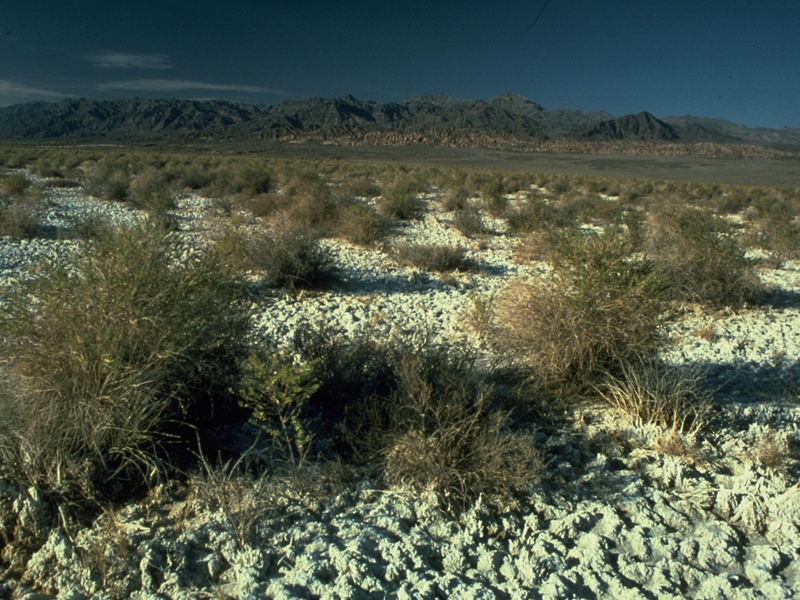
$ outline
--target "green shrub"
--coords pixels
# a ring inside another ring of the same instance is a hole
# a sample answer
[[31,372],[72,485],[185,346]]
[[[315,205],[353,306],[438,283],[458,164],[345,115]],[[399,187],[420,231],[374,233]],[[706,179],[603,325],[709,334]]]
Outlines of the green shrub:
[[287,465],[295,469],[301,467],[311,447],[312,436],[303,412],[311,396],[316,392],[320,385],[314,376],[314,367],[310,364],[298,364],[290,354],[268,348],[251,351],[243,369],[242,380],[237,389],[240,404],[251,411],[250,422],[264,431],[273,442]]
[[12,477],[79,497],[115,496],[124,492],[126,484],[144,484],[173,461],[172,452],[195,440],[210,424],[223,425],[235,403],[227,391],[235,383],[240,363],[247,349],[244,341],[250,321],[219,261],[210,253],[179,265],[174,261],[178,248],[154,224],[140,229],[105,232],[70,259],[56,264],[44,263],[33,280],[13,293],[0,321],[2,378],[0,438],[0,464]]

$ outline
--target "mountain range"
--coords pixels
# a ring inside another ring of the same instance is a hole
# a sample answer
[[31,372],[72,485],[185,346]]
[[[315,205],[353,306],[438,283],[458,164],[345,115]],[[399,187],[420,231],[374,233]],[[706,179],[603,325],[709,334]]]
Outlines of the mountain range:
[[430,143],[454,146],[487,147],[528,150],[562,147],[568,148],[591,142],[709,143],[728,145],[754,145],[782,149],[800,149],[800,129],[780,129],[750,128],[722,120],[685,116],[658,118],[647,112],[615,117],[604,111],[592,112],[547,109],[521,96],[505,94],[487,101],[459,99],[441,95],[410,98],[400,103],[380,103],[348,96],[335,99],[312,98],[291,100],[275,105],[251,104],[218,100],[141,99],[113,100],[70,99],[55,103],[39,102],[0,107],[0,141],[87,141],[298,140],[310,140],[346,144],[399,144]]

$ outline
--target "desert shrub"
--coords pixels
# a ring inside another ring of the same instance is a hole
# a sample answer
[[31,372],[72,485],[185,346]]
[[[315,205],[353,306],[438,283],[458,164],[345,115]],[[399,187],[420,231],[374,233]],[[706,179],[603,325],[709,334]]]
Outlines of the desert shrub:
[[280,211],[287,209],[291,200],[285,197],[275,193],[265,193],[252,196],[241,195],[238,202],[245,208],[251,211],[254,216],[259,217],[268,217]]
[[184,187],[195,191],[210,188],[218,175],[213,170],[210,165],[203,166],[197,165],[189,165],[178,173],[177,181]]
[[16,173],[0,174],[0,192],[2,195],[15,197],[24,195],[32,185],[32,183],[24,173],[18,172]]
[[344,202],[337,208],[335,230],[336,235],[352,243],[364,246],[372,245],[384,238],[390,231],[390,222],[380,216],[372,206],[359,202]]
[[418,196],[419,186],[413,180],[405,179],[400,179],[385,189],[383,194],[378,201],[378,211],[380,215],[387,218],[405,220],[419,219],[423,216],[426,205],[425,201]]
[[464,235],[468,237],[487,233],[487,229],[480,212],[477,208],[468,207],[454,211],[452,226]]
[[316,364],[320,387],[309,403],[320,411],[320,431],[336,432],[336,449],[341,455],[354,462],[371,462],[381,466],[387,483],[436,493],[450,508],[462,508],[481,495],[489,501],[506,502],[535,482],[541,471],[541,457],[530,434],[511,431],[505,414],[496,409],[492,387],[486,383],[486,376],[476,368],[474,356],[457,348],[437,345],[425,340],[396,340],[380,343],[365,337],[350,340],[328,335],[323,331],[307,331],[299,336],[298,348],[303,358]]
[[758,245],[770,253],[774,260],[779,264],[786,260],[800,258],[800,221],[789,219],[767,219],[757,225]]
[[623,412],[637,427],[648,423],[676,433],[695,434],[707,426],[712,415],[713,405],[709,389],[704,384],[704,374],[698,369],[691,369],[671,367],[655,361],[624,365],[619,376],[610,376],[598,390],[602,399],[611,406]]
[[249,260],[251,267],[263,273],[265,281],[270,285],[291,290],[318,285],[330,276],[331,255],[327,248],[322,245],[318,236],[304,227],[288,222],[279,222],[265,236],[255,236]]
[[40,234],[42,229],[38,217],[39,204],[36,199],[20,198],[9,198],[0,196],[0,236],[9,236],[25,238],[33,237]]
[[598,194],[572,193],[560,197],[557,204],[562,213],[575,214],[580,222],[605,225],[611,223],[618,224],[622,216],[623,206],[619,201],[602,199]]
[[342,184],[340,189],[343,194],[363,198],[373,198],[381,195],[382,190],[380,185],[364,175],[353,179],[349,179]]
[[506,197],[507,189],[503,177],[499,175],[495,175],[481,182],[478,187],[484,207],[488,214],[494,217],[500,217],[506,209],[508,205],[508,201]]
[[166,467],[211,424],[224,424],[236,406],[227,390],[235,383],[240,362],[246,352],[245,339],[250,321],[238,302],[237,292],[214,255],[206,254],[178,264],[175,243],[153,224],[101,235],[68,260],[55,264],[45,263],[31,281],[13,293],[0,321],[2,380],[0,438],[0,465],[15,478],[76,496],[89,497],[122,495],[128,485],[144,484]]
[[519,206],[507,213],[506,217],[511,231],[516,234],[545,230],[555,227],[567,227],[575,223],[574,217],[560,207],[540,197],[529,195]]
[[646,249],[658,266],[670,280],[673,297],[677,300],[699,302],[714,306],[738,306],[758,298],[763,289],[753,265],[735,239],[727,231],[727,227],[721,219],[706,211],[693,209],[684,209],[655,215],[651,222],[651,231]]
[[466,250],[460,246],[452,246],[432,244],[398,244],[393,247],[392,252],[393,258],[402,264],[416,267],[428,271],[445,272],[459,270],[469,270],[475,266],[465,255]]
[[132,171],[131,167],[125,159],[116,159],[108,158],[97,164],[91,172],[86,177],[85,186],[89,194],[102,199],[125,201],[129,198]]
[[550,193],[558,195],[564,194],[570,191],[574,185],[571,177],[567,175],[553,175],[543,184],[538,184],[541,186],[543,185]]
[[187,483],[190,497],[198,502],[205,511],[221,516],[227,529],[241,550],[259,543],[258,530],[263,521],[274,513],[278,504],[277,496],[286,491],[284,485],[278,491],[277,479],[260,472],[254,473],[250,461],[251,457],[248,451],[237,458],[212,464],[204,454],[200,455],[201,462],[200,467],[191,473]]
[[252,351],[244,365],[241,381],[237,389],[241,405],[251,411],[250,422],[265,432],[274,445],[282,461],[293,469],[301,468],[311,448],[312,436],[304,411],[309,400],[321,385],[315,378],[313,364],[297,363],[290,354],[264,346]]
[[7,146],[2,149],[2,155],[0,155],[0,164],[5,167],[13,169],[24,168],[36,161],[38,157],[34,149],[17,146]]
[[463,186],[447,189],[441,198],[441,205],[443,210],[448,211],[461,211],[467,208],[470,195],[469,191]]
[[152,169],[141,173],[132,180],[129,191],[129,199],[132,206],[139,209],[145,210],[157,215],[163,215],[169,210],[175,208],[175,198],[168,178],[165,173]]
[[750,205],[750,196],[744,188],[740,187],[728,188],[725,193],[721,195],[716,199],[714,207],[718,214],[735,214],[743,211]]
[[331,191],[326,182],[316,168],[300,164],[302,165],[290,165],[285,168],[282,174],[282,186],[286,195],[291,197],[300,196],[306,196],[320,198],[325,198],[331,195]]
[[66,174],[65,170],[61,165],[55,164],[48,158],[41,157],[36,163],[33,168],[33,172],[42,177],[47,178],[65,178]]
[[273,186],[273,175],[266,167],[258,165],[248,165],[241,168],[238,173],[238,178],[240,182],[240,191],[252,194],[264,194],[270,192]]
[[491,335],[494,346],[509,353],[531,378],[547,385],[583,388],[593,385],[607,373],[618,374],[622,365],[640,362],[654,354],[661,342],[659,318],[664,308],[664,283],[648,262],[633,259],[627,238],[617,229],[609,227],[603,235],[568,230],[552,233],[547,240],[546,255],[554,268],[550,277],[513,283],[496,301],[496,316]]

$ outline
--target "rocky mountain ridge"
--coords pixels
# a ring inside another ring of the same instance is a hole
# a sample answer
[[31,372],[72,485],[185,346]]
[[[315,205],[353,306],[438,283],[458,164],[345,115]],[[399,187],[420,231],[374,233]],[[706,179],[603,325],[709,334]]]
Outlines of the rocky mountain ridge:
[[413,97],[399,103],[381,103],[348,96],[334,99],[312,98],[290,100],[272,106],[218,100],[139,99],[113,100],[70,99],[55,103],[37,102],[0,108],[0,140],[27,141],[121,141],[254,140],[312,140],[351,144],[392,144],[434,143],[453,146],[502,148],[524,150],[573,148],[583,143],[609,143],[626,142],[743,144],[790,148],[800,147],[800,129],[753,129],[725,121],[687,116],[662,120],[647,112],[615,117],[603,111],[589,113],[580,111],[547,109],[521,96],[505,94],[489,100],[464,100],[441,95]]

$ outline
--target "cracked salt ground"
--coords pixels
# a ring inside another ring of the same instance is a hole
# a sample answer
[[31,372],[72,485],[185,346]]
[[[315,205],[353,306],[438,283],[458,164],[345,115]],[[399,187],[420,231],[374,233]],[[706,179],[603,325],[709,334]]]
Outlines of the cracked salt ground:
[[[620,426],[608,416],[576,424],[575,435],[552,436],[546,443],[554,474],[511,511],[490,510],[480,501],[456,519],[441,513],[433,499],[375,490],[368,477],[332,496],[318,500],[279,482],[269,489],[240,488],[236,500],[253,495],[267,507],[244,536],[237,512],[208,508],[193,491],[160,488],[151,500],[119,508],[80,530],[50,529],[59,518],[34,488],[22,489],[0,482],[0,540],[15,532],[39,548],[30,558],[13,546],[3,550],[3,568],[16,569],[18,582],[0,584],[0,597],[59,598],[362,598],[394,596],[400,598],[800,598],[800,484],[778,468],[768,468],[757,456],[772,444],[800,443],[797,373],[800,351],[795,297],[800,289],[796,264],[763,274],[782,291],[781,302],[715,318],[712,342],[693,333],[707,324],[706,316],[691,317],[674,327],[676,345],[665,354],[672,363],[704,363],[717,370],[724,415],[697,455],[672,456],[652,449],[653,430]],[[510,260],[511,239],[497,234],[484,250],[471,246],[473,257],[492,268],[477,274],[457,275],[455,285],[445,285],[439,277],[396,265],[382,254],[331,241],[340,273],[339,288],[297,299],[273,299],[256,318],[254,327],[287,342],[296,326],[320,318],[349,335],[364,331],[380,335],[427,326],[440,337],[465,335],[458,328],[458,312],[469,306],[472,294],[491,295],[525,270]],[[33,240],[24,243],[0,239],[0,277],[5,285],[40,254],[56,257],[69,241]],[[440,213],[406,226],[401,234],[407,240],[472,243],[447,227],[448,214]],[[54,220],[99,204],[74,190],[55,190],[48,196]],[[214,207],[207,199],[180,198],[178,216],[187,235],[204,227],[203,216]],[[634,448],[625,454],[593,443],[613,434]],[[115,223],[130,218],[119,205],[103,208]],[[105,565],[102,578],[89,566]]]

